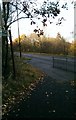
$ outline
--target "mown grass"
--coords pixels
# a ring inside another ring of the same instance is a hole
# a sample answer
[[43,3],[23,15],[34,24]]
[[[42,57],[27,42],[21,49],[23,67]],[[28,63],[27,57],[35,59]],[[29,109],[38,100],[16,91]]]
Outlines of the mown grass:
[[[26,60],[25,61],[29,59],[30,58],[24,58],[20,59],[19,57],[15,57],[15,65],[16,73],[16,77],[14,80],[12,77],[12,73],[10,73],[10,75],[8,79],[7,80],[3,80],[2,90],[3,94],[2,98],[3,106],[3,114],[7,113],[17,102],[18,101],[23,98],[24,94],[27,95],[25,94],[33,88],[30,87],[35,87],[38,82],[43,78],[44,74],[43,72],[38,69],[33,67],[34,66],[27,64],[28,63],[22,61]],[[12,69],[12,66],[11,67]]]

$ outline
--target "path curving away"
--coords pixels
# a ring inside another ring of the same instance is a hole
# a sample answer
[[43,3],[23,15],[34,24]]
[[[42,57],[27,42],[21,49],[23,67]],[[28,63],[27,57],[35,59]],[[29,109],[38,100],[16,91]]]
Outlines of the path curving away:
[[3,118],[17,118],[21,119],[26,118],[52,118],[50,119],[57,118],[64,118],[62,119],[69,118],[76,118],[76,97],[75,92],[76,94],[76,89],[73,83],[71,83],[71,80],[74,81],[74,74],[70,72],[68,72],[61,70],[57,69],[53,69],[52,66],[51,57],[45,56],[34,55],[28,54],[23,54],[23,56],[27,56],[33,58],[29,61],[27,61],[28,63],[33,65],[35,67],[39,68],[47,74],[47,75],[43,80],[39,82],[35,88],[27,95],[27,97],[23,96],[25,97],[10,111],[7,115],[3,116]]

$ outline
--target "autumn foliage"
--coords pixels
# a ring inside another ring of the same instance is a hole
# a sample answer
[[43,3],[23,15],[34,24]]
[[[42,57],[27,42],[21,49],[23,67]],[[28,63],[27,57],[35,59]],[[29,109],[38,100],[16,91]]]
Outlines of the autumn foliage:
[[[29,36],[27,36],[24,34],[20,36],[21,44],[21,48],[22,52],[34,52],[47,53],[51,54],[66,55],[76,55],[76,46],[75,48],[76,44],[76,41],[74,41],[71,43],[66,41],[66,39],[64,39],[64,37],[60,35],[60,34],[59,32],[55,38],[49,37],[47,37],[43,35],[42,34],[39,38],[38,35],[35,33],[30,34]],[[18,49],[19,44],[18,39],[17,37],[13,42],[14,50],[17,51],[18,51],[19,47]]]

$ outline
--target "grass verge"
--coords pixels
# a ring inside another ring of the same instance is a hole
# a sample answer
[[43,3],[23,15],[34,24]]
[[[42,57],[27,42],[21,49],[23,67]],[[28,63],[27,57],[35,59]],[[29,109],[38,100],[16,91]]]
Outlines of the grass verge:
[[24,95],[26,95],[28,91],[33,90],[36,86],[36,85],[39,81],[43,79],[44,73],[38,69],[33,67],[33,66],[26,63],[27,62],[22,62],[25,60],[26,61],[29,59],[27,58],[23,58],[19,59],[19,57],[15,57],[15,65],[16,73],[16,77],[14,80],[12,77],[12,73],[10,73],[10,75],[8,79],[7,80],[3,80],[2,90],[3,94],[2,98],[3,97],[2,101],[3,103],[2,107],[3,105],[2,109],[3,109],[2,113],[3,111],[3,115],[9,111],[10,111],[13,106],[14,105],[22,99]]

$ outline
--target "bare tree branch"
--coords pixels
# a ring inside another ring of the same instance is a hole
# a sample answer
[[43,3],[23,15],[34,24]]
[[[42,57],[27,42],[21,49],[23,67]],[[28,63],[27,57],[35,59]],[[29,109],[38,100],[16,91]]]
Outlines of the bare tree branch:
[[20,18],[13,20],[15,21],[10,22],[8,26],[7,27],[8,29],[10,25],[15,22],[21,19],[29,18],[27,17],[20,17]]

